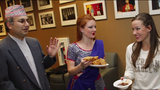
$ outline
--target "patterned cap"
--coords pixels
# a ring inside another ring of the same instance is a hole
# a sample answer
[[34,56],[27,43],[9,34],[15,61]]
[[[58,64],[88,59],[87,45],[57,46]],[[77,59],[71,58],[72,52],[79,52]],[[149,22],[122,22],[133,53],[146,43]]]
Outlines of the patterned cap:
[[11,6],[5,9],[5,18],[7,19],[12,17],[23,16],[27,16],[27,15],[23,6],[24,5],[14,5],[12,6]]

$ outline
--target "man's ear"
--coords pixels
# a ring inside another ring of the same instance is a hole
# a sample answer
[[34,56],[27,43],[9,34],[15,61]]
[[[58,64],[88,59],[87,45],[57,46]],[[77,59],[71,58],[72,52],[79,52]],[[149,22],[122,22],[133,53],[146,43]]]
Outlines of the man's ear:
[[149,33],[152,29],[152,28],[149,24],[148,27]]
[[6,24],[9,29],[12,29],[11,25],[8,21],[7,24]]

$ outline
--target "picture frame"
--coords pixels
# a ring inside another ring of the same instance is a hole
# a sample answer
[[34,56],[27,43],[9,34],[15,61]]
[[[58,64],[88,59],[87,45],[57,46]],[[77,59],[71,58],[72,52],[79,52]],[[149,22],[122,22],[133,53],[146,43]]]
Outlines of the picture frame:
[[19,0],[21,5],[23,5],[25,9],[26,12],[31,11],[33,11],[33,7],[32,0]]
[[39,17],[40,23],[41,28],[47,28],[56,27],[56,25],[54,15],[54,11],[47,11],[49,12],[45,12],[39,13]]
[[15,5],[15,1],[13,0],[5,0],[6,4],[6,8],[10,6]]
[[[130,18],[135,16],[139,13],[138,0],[122,0],[124,1],[120,0],[114,0],[114,4],[115,18],[117,19],[126,18]],[[130,8],[126,8],[126,6],[128,7]],[[128,4],[129,5],[126,4],[127,2]]]
[[148,0],[149,4],[149,14],[152,15],[160,14],[160,0]]
[[59,3],[62,4],[75,1],[76,0],[59,0]]
[[97,20],[100,20],[107,19],[106,10],[105,0],[102,0],[98,1],[91,1],[83,3],[84,7],[84,13],[87,14],[88,14],[94,17],[96,21]]
[[64,65],[65,63],[66,58],[67,59],[66,55],[67,57],[67,51],[69,44],[70,44],[69,39],[68,37],[64,37],[62,38],[58,38],[60,43],[61,43],[61,45],[58,51],[58,52],[59,65]]
[[2,36],[6,35],[6,31],[4,23],[0,23],[0,36]]
[[75,25],[76,24],[77,16],[77,8],[76,4],[70,4],[72,5],[68,5],[59,7],[61,21],[61,25],[64,26],[71,25]]
[[35,22],[34,13],[29,13],[31,14],[27,14],[28,18],[28,19],[31,23],[30,26],[29,31],[34,30],[36,30],[36,26]]
[[3,16],[1,6],[0,7],[0,21],[3,21]]
[[42,10],[46,9],[53,8],[52,4],[52,0],[37,0],[37,2],[38,10]]

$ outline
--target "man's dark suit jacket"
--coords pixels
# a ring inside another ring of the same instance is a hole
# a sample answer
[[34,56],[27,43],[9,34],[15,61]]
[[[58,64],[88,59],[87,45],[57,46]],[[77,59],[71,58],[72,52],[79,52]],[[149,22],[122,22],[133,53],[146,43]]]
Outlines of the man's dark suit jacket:
[[34,60],[37,70],[39,78],[41,84],[41,88],[39,85],[26,59],[21,50],[15,41],[9,36],[8,36],[1,41],[0,42],[0,90],[50,90],[50,86],[46,75],[45,73],[45,69],[50,67],[51,66],[56,62],[56,58],[50,58],[49,56],[45,56],[40,45],[40,44],[37,39],[33,38],[26,37],[26,41],[30,49],[33,56]]

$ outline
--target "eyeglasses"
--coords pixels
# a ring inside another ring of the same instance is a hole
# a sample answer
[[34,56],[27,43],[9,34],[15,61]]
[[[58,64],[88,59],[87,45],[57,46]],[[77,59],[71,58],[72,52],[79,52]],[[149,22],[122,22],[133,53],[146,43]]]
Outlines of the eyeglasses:
[[13,21],[16,22],[18,22],[24,24],[27,22],[30,26],[31,22],[27,19],[21,19],[17,21]]

